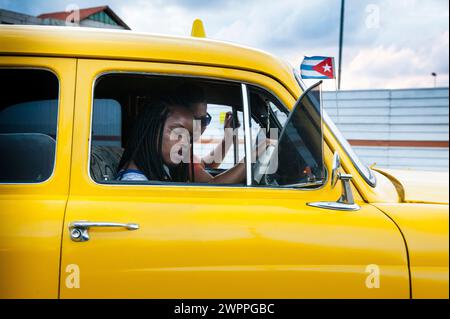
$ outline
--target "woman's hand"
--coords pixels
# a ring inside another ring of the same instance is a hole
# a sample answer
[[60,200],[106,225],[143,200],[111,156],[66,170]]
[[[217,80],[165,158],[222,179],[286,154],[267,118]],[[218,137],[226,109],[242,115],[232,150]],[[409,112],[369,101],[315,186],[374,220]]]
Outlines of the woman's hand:
[[[232,112],[227,112],[225,116],[224,125],[224,129],[231,128],[233,128],[233,116]],[[236,128],[238,128],[240,127],[240,123],[238,119],[237,118]]]

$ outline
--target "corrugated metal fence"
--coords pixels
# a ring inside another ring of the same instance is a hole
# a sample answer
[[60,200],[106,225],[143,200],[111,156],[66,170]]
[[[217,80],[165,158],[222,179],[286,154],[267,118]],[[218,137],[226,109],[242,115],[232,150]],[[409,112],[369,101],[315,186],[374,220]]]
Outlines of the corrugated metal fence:
[[449,88],[437,88],[435,89],[380,90],[328,92],[323,92],[324,108],[362,159],[369,165],[376,162],[379,167],[441,171],[449,171]]

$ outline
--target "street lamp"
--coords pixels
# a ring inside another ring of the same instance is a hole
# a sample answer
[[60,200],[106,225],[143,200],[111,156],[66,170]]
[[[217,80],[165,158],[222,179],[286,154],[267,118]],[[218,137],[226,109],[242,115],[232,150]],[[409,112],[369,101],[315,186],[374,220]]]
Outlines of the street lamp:
[[437,73],[433,72],[432,71],[431,75],[434,79],[434,88],[438,87],[437,86]]

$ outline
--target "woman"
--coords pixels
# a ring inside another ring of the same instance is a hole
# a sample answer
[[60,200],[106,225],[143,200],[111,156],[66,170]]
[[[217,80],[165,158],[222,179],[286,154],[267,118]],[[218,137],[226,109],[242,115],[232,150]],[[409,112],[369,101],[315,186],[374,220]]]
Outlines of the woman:
[[190,146],[189,142],[183,143],[178,139],[171,138],[171,133],[178,129],[181,129],[192,134],[193,128],[193,115],[191,111],[181,103],[173,100],[165,100],[159,99],[152,103],[147,103],[137,119],[132,129],[122,157],[119,165],[118,180],[127,181],[145,181],[149,180],[183,182],[189,182],[191,173],[189,171],[191,167],[188,160],[185,159],[186,153],[189,154]]
[[[225,172],[216,176],[210,175],[202,164],[194,163],[192,151],[193,147],[192,140],[194,120],[194,115],[192,109],[184,103],[168,99],[158,100],[153,103],[148,103],[137,119],[129,137],[125,150],[119,165],[118,180],[125,181],[146,181],[150,180],[178,182],[184,183],[188,182],[222,184],[240,184],[245,180],[246,172],[244,160]],[[182,130],[187,137],[183,139],[177,130]]]
[[[229,184],[237,184],[245,182],[246,174],[245,158],[243,159],[233,167],[219,175],[213,177],[205,168],[218,168],[232,145],[233,133],[233,118],[231,112],[227,112],[224,121],[224,137],[220,143],[208,154],[204,157],[200,159],[194,156],[195,182],[206,183]],[[203,134],[211,121],[211,117],[207,111],[207,104],[205,94],[202,88],[194,84],[185,84],[177,88],[177,94],[186,105],[190,108],[194,115],[194,119],[200,123],[201,127],[201,134]],[[258,141],[258,145],[253,151],[252,158],[259,158],[269,145],[275,145],[276,141],[266,139]],[[239,121],[234,128],[240,127]]]
[[[196,85],[190,84],[186,84],[179,87],[176,91],[181,100],[191,109],[194,115],[194,119],[200,123],[201,136],[204,132],[209,125],[212,119],[211,115],[207,111],[207,106],[205,94],[202,88]],[[231,112],[227,112],[224,121],[224,137],[222,140],[211,152],[201,159],[194,157],[196,163],[200,163],[205,168],[210,168],[215,169],[219,167],[224,159],[232,144],[231,142],[233,138],[233,118]],[[234,128],[240,128],[240,123],[238,122]],[[200,138],[200,135],[195,137]]]
[[[228,112],[225,117],[224,126],[224,137],[220,143],[216,146],[212,152],[203,158],[193,157],[194,163],[195,181],[201,183],[232,184],[239,184],[244,182],[246,177],[246,168],[243,160],[232,168],[216,176],[212,176],[205,168],[218,168],[232,145],[229,141],[231,141],[233,134],[232,125],[233,121],[231,112]],[[207,107],[206,98],[203,89],[199,86],[191,84],[185,84],[177,89],[177,94],[185,104],[191,109],[195,120],[199,122],[201,126],[201,134],[203,134],[211,121],[211,117],[207,111]],[[236,128],[240,125],[238,122]],[[217,156],[219,153],[219,159]]]

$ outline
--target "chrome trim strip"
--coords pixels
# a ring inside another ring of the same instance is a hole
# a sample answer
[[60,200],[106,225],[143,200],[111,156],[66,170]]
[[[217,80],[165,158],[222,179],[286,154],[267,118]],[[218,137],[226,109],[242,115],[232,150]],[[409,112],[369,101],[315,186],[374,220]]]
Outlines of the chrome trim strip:
[[252,146],[251,148],[252,138],[250,120],[250,113],[248,92],[246,83],[241,85],[242,89],[243,106],[244,120],[244,124],[245,146],[245,154],[246,176],[246,180],[247,186],[251,186],[252,184]]
[[313,202],[311,203],[307,203],[308,206],[327,210],[342,211],[357,211],[361,209],[359,205],[355,203],[351,204],[347,204],[336,202]]

